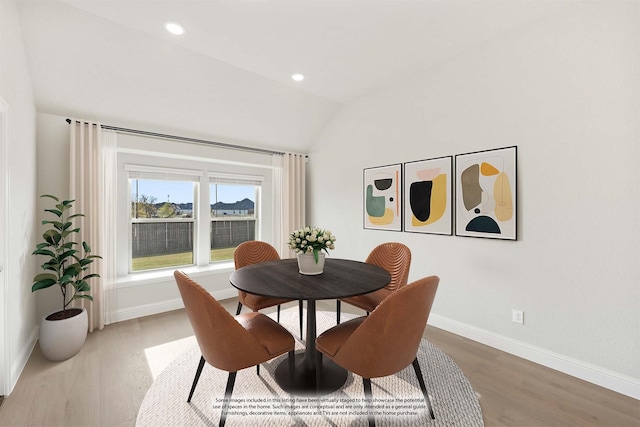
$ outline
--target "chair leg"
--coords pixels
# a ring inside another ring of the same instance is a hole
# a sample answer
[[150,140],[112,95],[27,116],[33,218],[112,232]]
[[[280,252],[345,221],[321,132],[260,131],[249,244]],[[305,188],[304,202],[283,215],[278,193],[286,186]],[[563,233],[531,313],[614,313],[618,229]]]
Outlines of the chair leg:
[[369,427],[375,427],[375,418],[373,410],[372,399],[371,380],[363,377],[363,382],[365,398],[366,403],[367,407]]
[[299,300],[299,319],[300,333],[300,337],[302,341],[303,339],[303,300]]
[[243,306],[241,302],[238,302],[237,310],[236,312],[236,316],[240,314],[242,307]]
[[336,300],[336,312],[337,324],[340,324],[341,305],[341,301],[340,300]]
[[260,374],[260,364],[257,364],[256,366],[257,372],[258,377]]
[[431,403],[422,374],[420,366],[417,357],[413,360],[413,366],[417,377],[428,408],[430,415],[431,419],[435,419],[435,418]]
[[279,324],[280,320],[280,315],[281,307],[279,304],[277,307],[277,321]]
[[203,356],[201,356],[198,367],[196,373],[188,398],[187,402],[190,402],[200,376],[204,366],[205,362],[205,360]]
[[225,395],[222,408],[221,416],[219,424],[219,427],[224,427],[232,393],[234,385],[237,372],[229,372],[228,380],[225,391]]

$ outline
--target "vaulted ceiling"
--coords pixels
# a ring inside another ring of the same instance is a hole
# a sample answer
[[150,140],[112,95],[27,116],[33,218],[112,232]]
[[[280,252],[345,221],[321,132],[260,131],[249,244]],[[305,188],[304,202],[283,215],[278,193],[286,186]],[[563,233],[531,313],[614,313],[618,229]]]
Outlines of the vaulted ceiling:
[[[159,1],[151,0],[104,1],[62,0],[18,0],[24,42],[39,112],[97,120],[112,125],[146,127],[152,130],[262,147],[305,152],[332,116],[344,104],[496,39],[569,6],[567,1],[529,0],[262,0]],[[186,28],[182,37],[169,34],[162,25],[168,21],[178,22]],[[303,73],[306,79],[296,83],[290,78],[293,73]]]

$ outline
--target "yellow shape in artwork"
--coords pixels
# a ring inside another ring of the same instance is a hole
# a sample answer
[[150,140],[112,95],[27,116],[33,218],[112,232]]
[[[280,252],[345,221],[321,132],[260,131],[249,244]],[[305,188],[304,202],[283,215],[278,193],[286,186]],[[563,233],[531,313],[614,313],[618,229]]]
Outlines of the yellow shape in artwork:
[[442,218],[445,212],[447,204],[446,179],[446,174],[441,174],[432,180],[433,185],[432,186],[431,196],[430,213],[429,218],[424,222],[419,220],[412,214],[412,226],[424,226],[435,222]]
[[481,162],[481,174],[484,176],[491,176],[496,175],[500,173],[499,170],[489,163],[485,162]]
[[380,217],[375,217],[369,216],[369,220],[372,224],[377,225],[387,225],[392,223],[395,218],[394,212],[391,208],[386,208],[385,211],[384,215]]
[[496,218],[500,221],[506,221],[511,219],[513,215],[513,206],[511,186],[507,174],[503,172],[497,176],[494,185],[494,198],[496,203],[494,211]]

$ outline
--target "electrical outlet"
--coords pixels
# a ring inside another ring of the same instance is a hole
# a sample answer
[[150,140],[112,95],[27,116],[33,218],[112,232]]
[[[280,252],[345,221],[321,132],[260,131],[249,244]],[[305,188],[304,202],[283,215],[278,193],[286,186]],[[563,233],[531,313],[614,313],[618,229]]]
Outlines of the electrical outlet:
[[515,323],[523,325],[524,323],[524,312],[520,310],[513,309],[512,312],[512,319],[513,323]]

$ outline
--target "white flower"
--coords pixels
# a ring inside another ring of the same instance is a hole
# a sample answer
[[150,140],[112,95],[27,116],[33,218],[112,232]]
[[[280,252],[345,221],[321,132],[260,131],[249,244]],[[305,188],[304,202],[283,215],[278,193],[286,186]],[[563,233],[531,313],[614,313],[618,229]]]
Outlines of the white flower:
[[328,253],[328,249],[334,249],[335,247],[334,243],[336,239],[334,235],[328,230],[324,230],[317,227],[304,226],[306,227],[290,232],[288,246],[297,253],[301,252],[308,253],[316,253],[320,251],[324,251]]

